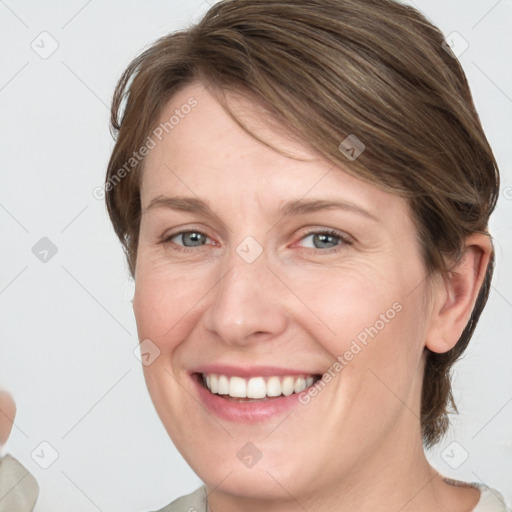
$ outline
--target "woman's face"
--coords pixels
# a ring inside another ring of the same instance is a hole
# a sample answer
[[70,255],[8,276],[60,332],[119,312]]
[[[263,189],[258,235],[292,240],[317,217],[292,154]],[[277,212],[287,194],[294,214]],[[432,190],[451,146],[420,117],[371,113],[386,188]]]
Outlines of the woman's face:
[[[415,229],[406,201],[347,174],[280,133],[254,111],[236,110],[249,127],[263,138],[307,161],[298,161],[275,152],[243,131],[198,82],[178,92],[161,112],[160,123],[170,122],[146,157],[141,193],[142,215],[137,259],[134,307],[139,337],[147,351],[144,372],[148,388],[159,416],[179,451],[204,482],[221,492],[273,498],[304,495],[363,476],[363,471],[387,471],[393,458],[407,459],[420,438],[419,408],[423,365],[422,353],[429,326],[426,274]],[[232,107],[252,106],[231,96]],[[203,376],[214,389],[210,392],[203,383]],[[303,390],[324,373],[323,380]],[[339,206],[323,207],[322,203],[337,202]]]

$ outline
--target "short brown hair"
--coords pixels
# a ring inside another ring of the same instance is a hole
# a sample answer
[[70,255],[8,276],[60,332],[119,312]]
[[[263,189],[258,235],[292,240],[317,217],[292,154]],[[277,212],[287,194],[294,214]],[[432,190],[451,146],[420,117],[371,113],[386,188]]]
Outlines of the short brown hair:
[[[417,227],[427,271],[448,274],[450,262],[459,259],[469,233],[485,233],[498,196],[499,176],[494,156],[482,129],[462,67],[446,45],[442,33],[415,9],[391,0],[226,0],[216,3],[196,25],[161,38],[131,62],[116,86],[111,113],[112,132],[117,138],[108,167],[105,190],[108,213],[125,252],[132,278],[134,278],[141,210],[140,188],[143,159],[126,172],[126,163],[149,136],[165,103],[179,90],[198,79],[215,93],[233,119],[248,131],[226,105],[224,94],[232,90],[262,102],[268,112],[315,151],[353,175],[407,198]],[[451,390],[450,368],[465,350],[488,297],[494,265],[493,254],[470,319],[455,347],[444,354],[427,351],[422,393],[421,420],[424,444],[431,447],[447,430],[449,405],[456,411]],[[349,161],[338,145],[351,134],[365,144],[365,151],[356,159]]]

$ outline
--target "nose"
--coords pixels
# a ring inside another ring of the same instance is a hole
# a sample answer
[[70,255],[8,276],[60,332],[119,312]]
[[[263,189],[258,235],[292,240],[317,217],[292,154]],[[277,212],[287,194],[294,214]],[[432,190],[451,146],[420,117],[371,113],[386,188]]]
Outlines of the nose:
[[290,298],[286,293],[286,288],[267,265],[264,252],[255,262],[249,263],[234,253],[227,263],[223,266],[220,280],[212,291],[208,308],[203,314],[204,327],[228,344],[241,347],[276,338],[286,330],[289,320],[289,311],[287,302]]

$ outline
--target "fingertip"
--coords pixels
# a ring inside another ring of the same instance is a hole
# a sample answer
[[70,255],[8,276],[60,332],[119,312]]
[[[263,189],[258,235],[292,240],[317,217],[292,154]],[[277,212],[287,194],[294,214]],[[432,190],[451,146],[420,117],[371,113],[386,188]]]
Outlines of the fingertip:
[[12,429],[13,424],[16,413],[16,406],[14,400],[12,396],[9,392],[1,390],[0,393],[0,446],[3,446],[6,442],[9,436]]

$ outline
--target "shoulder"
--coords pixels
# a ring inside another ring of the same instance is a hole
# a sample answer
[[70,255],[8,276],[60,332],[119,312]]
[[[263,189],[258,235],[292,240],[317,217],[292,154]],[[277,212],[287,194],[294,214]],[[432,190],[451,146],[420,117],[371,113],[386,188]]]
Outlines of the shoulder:
[[204,486],[202,486],[193,492],[187,495],[182,496],[173,501],[169,504],[155,512],[206,512],[206,490]]
[[506,512],[508,509],[505,504],[503,497],[499,492],[483,484],[472,483],[472,485],[479,489],[481,493],[480,499],[477,505],[473,510],[473,512]]

